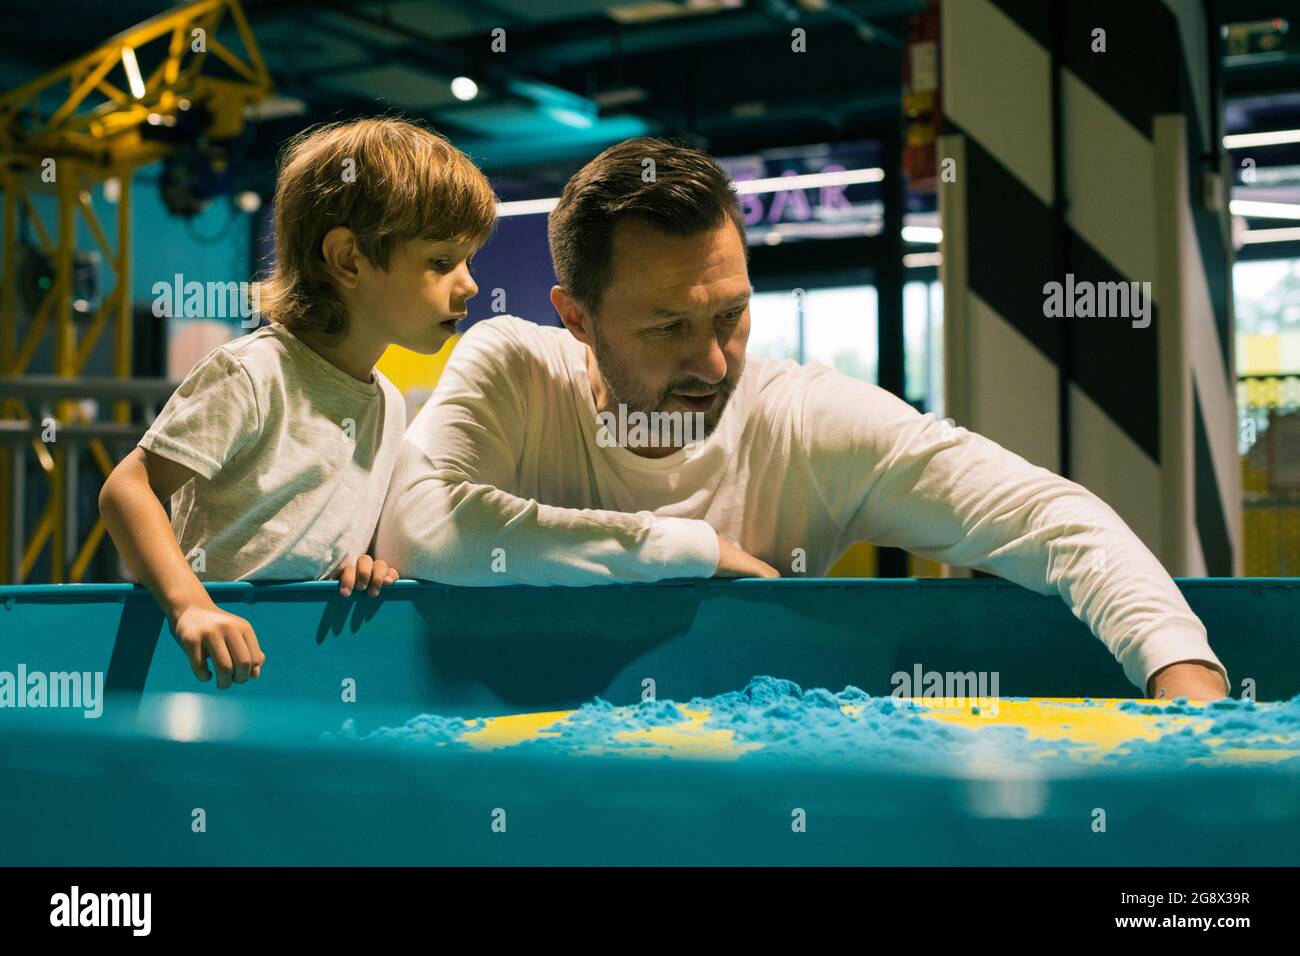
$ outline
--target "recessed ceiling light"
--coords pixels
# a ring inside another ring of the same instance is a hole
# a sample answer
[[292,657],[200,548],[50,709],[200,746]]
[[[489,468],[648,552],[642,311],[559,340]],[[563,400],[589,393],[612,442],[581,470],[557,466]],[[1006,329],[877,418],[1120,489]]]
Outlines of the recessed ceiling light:
[[475,81],[468,77],[462,76],[456,76],[451,83],[451,92],[458,99],[462,101],[468,101],[473,99],[477,96],[478,90],[478,86]]

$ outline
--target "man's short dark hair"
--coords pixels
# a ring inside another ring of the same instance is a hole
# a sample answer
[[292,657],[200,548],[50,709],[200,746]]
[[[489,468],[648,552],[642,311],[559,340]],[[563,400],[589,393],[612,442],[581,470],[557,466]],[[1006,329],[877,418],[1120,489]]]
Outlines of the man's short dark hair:
[[620,220],[638,221],[674,237],[689,237],[719,227],[728,219],[734,223],[744,245],[744,223],[736,193],[727,175],[707,153],[682,143],[664,138],[641,137],[618,142],[590,161],[569,180],[549,220],[548,233],[554,268],[560,284],[587,309],[594,312],[612,279],[612,241],[615,227]]

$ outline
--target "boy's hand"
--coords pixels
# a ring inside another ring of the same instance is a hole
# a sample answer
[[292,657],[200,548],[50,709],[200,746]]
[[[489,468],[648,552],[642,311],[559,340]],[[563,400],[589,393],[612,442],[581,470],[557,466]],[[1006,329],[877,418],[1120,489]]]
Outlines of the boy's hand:
[[398,570],[387,565],[385,561],[372,559],[370,555],[361,555],[357,560],[355,566],[350,565],[343,567],[339,575],[340,593],[344,596],[349,596],[355,588],[368,591],[371,596],[377,596],[384,585],[394,583],[400,576]]
[[204,683],[212,677],[205,660],[210,657],[217,674],[217,688],[228,689],[232,683],[245,683],[250,677],[257,678],[265,660],[252,627],[247,620],[213,607],[196,606],[187,609],[178,616],[172,628],[175,637],[188,659],[196,678]]
[[1221,673],[1208,663],[1199,661],[1183,661],[1168,665],[1155,673],[1148,682],[1147,698],[1171,700],[1178,697],[1186,697],[1192,700],[1212,701],[1221,699],[1227,696],[1228,691]]

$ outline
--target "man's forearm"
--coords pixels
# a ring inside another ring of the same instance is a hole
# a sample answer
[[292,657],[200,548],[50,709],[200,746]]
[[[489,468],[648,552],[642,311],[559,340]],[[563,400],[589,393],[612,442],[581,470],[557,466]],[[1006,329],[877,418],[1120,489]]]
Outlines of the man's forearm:
[[598,510],[559,508],[510,495],[492,486],[425,475],[405,485],[396,481],[381,518],[378,545],[379,553],[414,577],[470,586],[497,586],[511,584],[583,586],[620,582],[649,582],[678,577],[709,577],[719,565],[717,535],[705,521]]

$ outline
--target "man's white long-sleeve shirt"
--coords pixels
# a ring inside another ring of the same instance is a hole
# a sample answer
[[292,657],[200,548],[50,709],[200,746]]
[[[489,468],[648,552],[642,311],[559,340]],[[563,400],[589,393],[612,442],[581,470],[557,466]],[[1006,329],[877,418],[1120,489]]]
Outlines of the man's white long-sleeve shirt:
[[1039,593],[1057,593],[1108,647],[1136,687],[1170,662],[1202,659],[1223,668],[1208,645],[1207,634],[1164,568],[1110,507],[1079,485],[1036,466],[982,436],[922,414],[880,387],[816,366],[751,357],[716,429],[704,443],[659,459],[644,458],[623,447],[604,447],[585,364],[585,348],[566,330],[501,316],[478,324],[457,345],[432,396],[407,430],[380,523],[376,553],[409,576],[465,585],[582,585],[712,576],[718,564],[718,533],[788,575],[798,555],[809,576],[821,575],[855,541],[903,548],[928,559],[985,570]]

